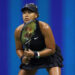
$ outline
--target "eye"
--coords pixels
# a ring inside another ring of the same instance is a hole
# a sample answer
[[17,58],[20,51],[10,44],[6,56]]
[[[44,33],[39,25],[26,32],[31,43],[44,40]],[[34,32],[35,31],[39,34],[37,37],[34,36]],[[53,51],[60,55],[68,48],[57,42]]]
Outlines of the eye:
[[25,11],[22,13],[25,14],[27,12]]
[[23,14],[29,13],[30,14],[34,12],[30,10],[26,10],[28,11],[24,11]]
[[28,13],[32,13],[34,12],[29,10]]

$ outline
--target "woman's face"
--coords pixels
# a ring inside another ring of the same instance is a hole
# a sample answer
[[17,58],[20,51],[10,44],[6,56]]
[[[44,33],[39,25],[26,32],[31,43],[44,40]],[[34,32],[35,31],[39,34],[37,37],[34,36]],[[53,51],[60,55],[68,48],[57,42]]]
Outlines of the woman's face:
[[26,23],[31,20],[35,20],[33,19],[37,18],[37,14],[36,13],[29,10],[25,10],[23,13],[23,21]]

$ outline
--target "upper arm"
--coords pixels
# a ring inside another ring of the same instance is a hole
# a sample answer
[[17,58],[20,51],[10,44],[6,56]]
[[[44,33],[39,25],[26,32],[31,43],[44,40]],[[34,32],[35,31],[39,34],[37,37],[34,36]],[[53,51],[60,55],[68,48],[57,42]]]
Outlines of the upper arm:
[[45,40],[46,47],[51,49],[55,51],[55,42],[53,34],[51,29],[49,25],[45,23],[42,23],[41,28],[41,30]]
[[15,32],[15,38],[16,50],[22,50],[23,48],[22,49],[22,44],[20,40],[20,33],[19,29],[16,29]]

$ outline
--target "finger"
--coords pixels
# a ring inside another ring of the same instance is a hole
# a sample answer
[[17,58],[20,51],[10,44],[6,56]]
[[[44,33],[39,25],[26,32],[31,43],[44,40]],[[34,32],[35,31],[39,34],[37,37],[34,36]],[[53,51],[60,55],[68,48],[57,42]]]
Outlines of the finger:
[[30,49],[28,49],[28,51],[33,51]]
[[24,55],[27,56],[29,54],[26,52],[24,52]]
[[29,52],[27,51],[23,50],[25,51],[23,52]]
[[30,56],[29,58],[28,56],[28,60],[31,60]]
[[29,51],[24,51],[24,54],[28,54]]

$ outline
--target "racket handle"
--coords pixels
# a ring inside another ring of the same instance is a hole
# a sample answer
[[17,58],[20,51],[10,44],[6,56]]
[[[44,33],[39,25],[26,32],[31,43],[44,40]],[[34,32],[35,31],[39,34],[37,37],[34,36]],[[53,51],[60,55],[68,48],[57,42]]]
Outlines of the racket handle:
[[[29,64],[29,60],[27,56],[24,57],[26,57],[26,61],[25,65],[28,65]],[[28,50],[27,46],[24,50],[24,51],[28,51]],[[25,54],[24,53],[24,55],[25,55]]]
[[28,51],[28,48],[25,48],[24,51]]

